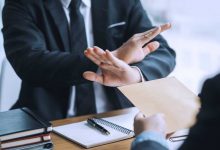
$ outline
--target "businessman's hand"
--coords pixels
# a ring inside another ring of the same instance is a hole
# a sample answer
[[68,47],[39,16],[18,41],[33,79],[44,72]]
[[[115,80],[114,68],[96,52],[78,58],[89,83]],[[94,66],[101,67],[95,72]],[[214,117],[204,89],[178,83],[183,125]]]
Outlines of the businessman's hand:
[[156,114],[152,116],[147,117],[142,113],[141,112],[137,114],[134,120],[134,129],[135,135],[139,135],[141,133],[145,131],[151,131],[156,132],[160,134],[165,137],[166,128],[166,124],[165,119],[163,114]]
[[145,56],[158,49],[160,45],[159,42],[155,41],[148,44],[147,43],[154,39],[156,36],[162,32],[171,28],[171,24],[164,24],[164,25],[152,29],[148,31],[142,33],[136,34],[132,37],[125,43],[119,48],[114,51],[113,54],[118,58],[124,61],[128,64],[136,63],[139,62],[145,58]]
[[[171,25],[169,24],[164,24],[164,25],[152,29],[148,31],[142,33],[136,34],[132,37],[125,43],[119,48],[113,51],[112,54],[121,60],[127,63],[128,64],[136,63],[142,61],[145,57],[145,56],[158,49],[160,45],[159,42],[155,41],[150,43],[147,42],[149,42],[159,34],[162,32],[167,30],[171,28]],[[102,55],[104,52],[103,50],[97,47],[94,47],[94,51],[92,53],[88,53],[87,57],[91,59],[98,58],[104,63],[106,63],[103,58],[102,60]]]
[[[141,81],[141,76],[139,71],[135,68],[130,67],[129,65],[115,57],[112,53],[107,50],[108,51],[103,52],[102,57],[107,63],[103,63],[100,59],[98,56],[98,58],[92,57],[91,61],[98,65],[101,70],[101,74],[96,74],[98,73],[88,71],[83,74],[83,77],[88,80],[92,81],[97,82],[103,85],[108,86],[114,87],[126,85],[134,83],[137,83]],[[87,53],[92,53],[94,49],[90,48],[85,51],[85,55],[88,56],[89,54]]]

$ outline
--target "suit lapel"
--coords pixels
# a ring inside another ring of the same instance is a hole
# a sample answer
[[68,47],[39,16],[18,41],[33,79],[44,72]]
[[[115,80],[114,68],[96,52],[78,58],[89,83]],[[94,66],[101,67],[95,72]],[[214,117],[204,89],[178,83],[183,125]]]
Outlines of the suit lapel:
[[56,28],[57,28],[60,35],[64,50],[69,51],[70,49],[69,34],[69,30],[68,24],[64,10],[63,10],[61,2],[58,1],[60,0],[45,0],[45,6],[46,8],[49,12],[54,21]]
[[107,8],[108,1],[106,0],[91,0],[92,4],[92,15],[93,25],[94,43],[95,45],[101,47],[103,49],[107,49],[107,33],[108,17],[108,6]]

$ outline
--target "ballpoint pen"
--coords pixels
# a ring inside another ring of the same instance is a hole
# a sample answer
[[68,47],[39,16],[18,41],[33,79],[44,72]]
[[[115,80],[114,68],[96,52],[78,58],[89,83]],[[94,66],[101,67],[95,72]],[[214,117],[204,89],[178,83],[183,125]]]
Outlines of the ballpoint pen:
[[179,136],[171,137],[168,139],[172,142],[176,142],[183,141],[188,138],[186,137],[189,135],[183,135]]
[[96,123],[93,119],[89,119],[88,118],[87,123],[90,125],[104,134],[109,135],[110,133],[110,132],[100,125]]

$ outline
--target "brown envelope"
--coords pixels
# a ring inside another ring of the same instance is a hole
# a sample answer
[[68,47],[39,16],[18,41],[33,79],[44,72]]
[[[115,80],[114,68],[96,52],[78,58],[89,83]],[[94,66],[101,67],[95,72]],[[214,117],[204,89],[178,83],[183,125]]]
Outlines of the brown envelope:
[[188,89],[180,82],[176,78],[172,77],[170,78],[165,78],[136,84],[120,87],[119,89],[131,102],[147,116],[157,113],[164,113],[166,118],[167,126],[167,133],[169,133],[183,129],[189,128],[195,123],[196,119],[196,115],[199,111],[200,105],[199,97],[192,92]]

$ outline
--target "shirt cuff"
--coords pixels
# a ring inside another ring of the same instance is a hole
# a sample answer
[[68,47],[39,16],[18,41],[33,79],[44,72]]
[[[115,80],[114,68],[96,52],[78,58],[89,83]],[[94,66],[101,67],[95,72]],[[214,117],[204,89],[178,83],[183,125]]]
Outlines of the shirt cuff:
[[162,145],[163,146],[168,149],[168,144],[165,138],[160,135],[159,133],[151,131],[145,131],[143,132],[139,135],[137,136],[135,140],[134,140],[132,144],[132,148],[136,147],[137,145],[141,143],[149,140],[152,141],[157,142],[157,143]]
[[145,82],[146,81],[140,69],[136,66],[131,66],[131,67],[136,69],[136,71],[137,69],[141,77],[141,82]]

